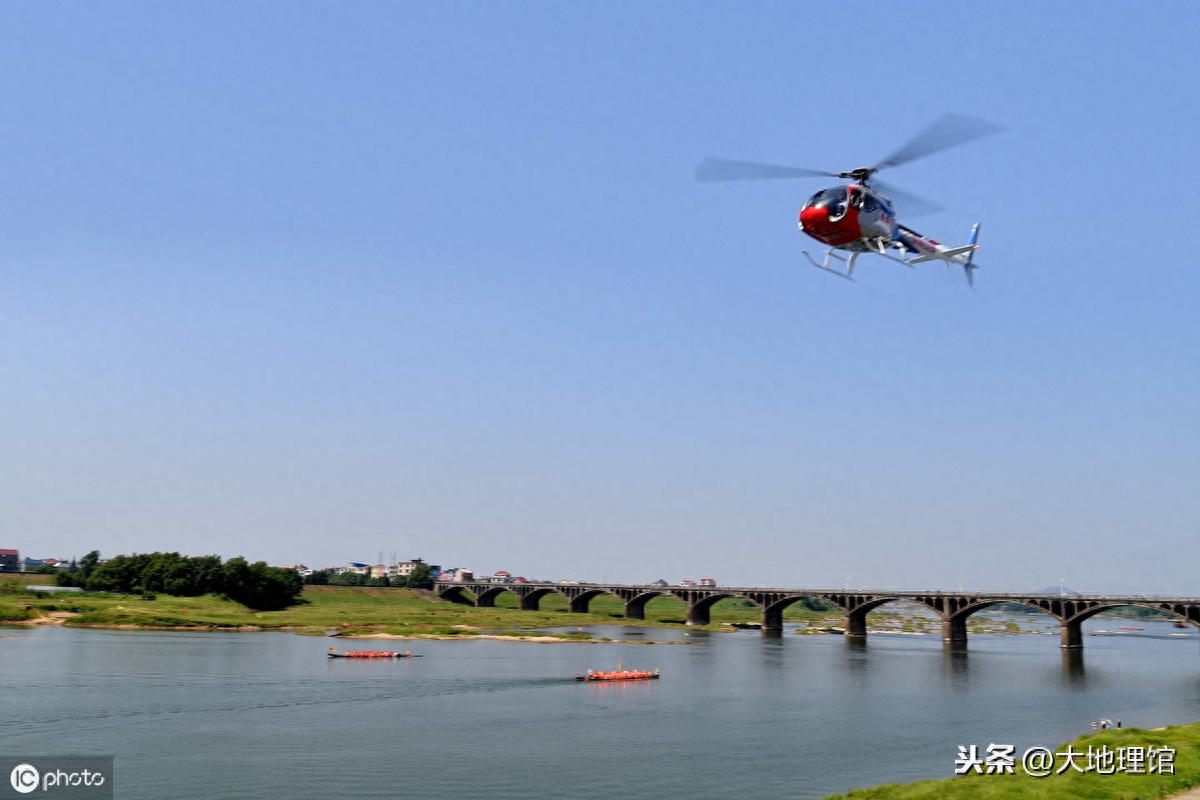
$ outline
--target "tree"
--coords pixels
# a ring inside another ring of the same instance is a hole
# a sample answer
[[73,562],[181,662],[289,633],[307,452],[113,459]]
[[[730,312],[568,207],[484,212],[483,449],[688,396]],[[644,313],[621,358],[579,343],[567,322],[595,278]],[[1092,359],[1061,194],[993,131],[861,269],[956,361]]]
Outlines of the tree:
[[76,577],[80,585],[84,585],[99,563],[100,553],[97,549],[88,553],[80,560],[78,569],[76,573]]
[[304,577],[304,583],[308,585],[329,585],[331,574],[329,570],[317,570]]
[[429,564],[421,563],[414,566],[408,577],[408,586],[412,588],[432,589],[434,582],[432,576],[432,571]]
[[185,557],[176,552],[141,554],[130,557],[121,555],[99,564],[99,551],[91,551],[81,562],[79,570],[74,576],[61,571],[55,576],[60,585],[80,585],[89,590],[125,593],[160,593],[178,596],[194,596],[208,593],[220,594],[250,607],[263,610],[283,608],[297,601],[304,585],[296,570],[271,567],[260,561],[250,565],[243,557],[236,557],[223,564],[219,556]]
[[249,565],[244,558],[239,556],[229,560],[225,565],[225,595],[231,599],[257,610],[273,610],[283,608],[296,602],[303,589],[302,579],[295,570],[272,567],[261,561]]
[[134,560],[141,556],[130,557],[119,555],[107,562],[97,565],[87,580],[85,588],[94,591],[106,591],[124,593],[132,593],[135,586],[140,584],[141,574],[141,564]]

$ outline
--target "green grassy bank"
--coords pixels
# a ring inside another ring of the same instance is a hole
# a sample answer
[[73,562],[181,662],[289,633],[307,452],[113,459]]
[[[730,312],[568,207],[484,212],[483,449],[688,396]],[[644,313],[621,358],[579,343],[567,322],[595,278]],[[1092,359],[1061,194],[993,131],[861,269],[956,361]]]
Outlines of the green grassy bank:
[[[33,594],[25,589],[27,584],[47,584],[52,576],[32,575],[0,575],[0,622],[52,621],[73,626],[294,629],[316,633],[335,630],[343,633],[451,636],[467,636],[482,632],[503,632],[507,635],[537,635],[532,629],[624,624],[657,627],[685,627],[686,609],[682,601],[668,596],[649,601],[645,621],[625,620],[621,600],[607,595],[592,600],[588,614],[569,614],[566,599],[555,593],[542,598],[540,611],[520,611],[516,597],[506,593],[497,600],[497,608],[479,608],[438,599],[430,593],[398,588],[308,586],[299,604],[280,611],[261,612],[213,595],[194,597],[115,595],[100,593]],[[728,629],[731,624],[757,622],[761,618],[758,609],[744,601],[729,598],[712,607],[710,630]],[[812,612],[796,604],[784,618],[790,624],[840,624],[841,615]]]
[[[1081,773],[1069,766],[1064,772],[1037,778],[1026,775],[1021,766],[1021,753],[1016,754],[1017,765],[1013,775],[976,774],[904,784],[890,784],[831,796],[825,800],[986,800],[1143,800],[1171,797],[1200,784],[1200,723],[1153,730],[1132,728],[1104,730],[1082,736],[1068,744],[1074,751],[1086,754],[1090,746],[1096,753],[1105,748],[1114,753],[1121,748],[1139,747],[1170,748],[1175,749],[1173,774],[1101,774],[1095,771]],[[947,768],[952,769],[954,751],[948,751]],[[1088,766],[1085,754],[1076,760],[1082,768]],[[1053,768],[1057,771],[1066,761],[1060,757]],[[1066,752],[1067,744],[1054,748],[1055,753]]]

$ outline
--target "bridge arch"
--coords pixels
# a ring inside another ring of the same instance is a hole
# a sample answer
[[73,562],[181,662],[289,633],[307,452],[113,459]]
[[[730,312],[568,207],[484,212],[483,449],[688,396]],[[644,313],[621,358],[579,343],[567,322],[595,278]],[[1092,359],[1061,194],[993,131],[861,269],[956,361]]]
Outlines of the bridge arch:
[[545,587],[539,586],[536,588],[531,588],[521,592],[517,592],[520,603],[520,610],[527,611],[535,611],[539,610],[541,598],[556,592],[553,587]]
[[806,600],[815,599],[830,603],[846,614],[847,609],[844,603],[840,603],[834,597],[816,593],[809,595],[786,594],[763,592],[765,593],[748,593],[747,598],[759,605],[762,610],[762,621],[761,626],[763,631],[783,631],[783,614],[788,607]]
[[495,602],[497,598],[508,590],[507,586],[501,584],[499,585],[491,586],[484,589],[476,595],[476,606],[490,608],[495,607]]
[[943,620],[943,641],[949,643],[965,643],[968,637],[967,630],[967,621],[971,616],[994,606],[1008,604],[1025,606],[1049,615],[1057,621],[1061,627],[1065,624],[1065,620],[1056,610],[1053,604],[1030,599],[1002,598],[977,600],[968,598],[963,598],[957,602],[951,603],[948,608],[940,610],[930,603],[923,603],[939,614]]
[[646,606],[652,600],[659,597],[672,596],[670,592],[659,590],[648,590],[634,589],[627,592],[615,592],[624,602],[624,616],[629,619],[644,620]]
[[475,594],[466,590],[464,586],[460,584],[448,584],[438,588],[437,593],[438,597],[454,603],[465,603],[469,602],[474,605],[475,599]]
[[684,601],[687,606],[686,624],[690,626],[710,625],[710,613],[712,606],[723,599],[740,597],[755,602],[754,598],[741,594],[722,592],[701,593],[690,590],[671,592]]
[[588,613],[589,605],[591,600],[601,595],[610,593],[607,589],[578,586],[563,586],[559,588],[559,592],[567,597],[570,613]]
[[1062,646],[1066,649],[1082,649],[1082,623],[1100,613],[1118,608],[1139,607],[1167,613],[1181,618],[1185,621],[1200,627],[1200,609],[1195,606],[1176,605],[1168,602],[1136,601],[1101,601],[1082,609],[1063,622],[1062,633]]

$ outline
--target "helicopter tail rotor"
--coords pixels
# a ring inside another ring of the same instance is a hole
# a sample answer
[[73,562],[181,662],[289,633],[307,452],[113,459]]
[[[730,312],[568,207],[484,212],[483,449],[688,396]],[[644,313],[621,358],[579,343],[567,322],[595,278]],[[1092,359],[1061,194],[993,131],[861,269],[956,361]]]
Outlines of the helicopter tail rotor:
[[972,229],[967,243],[973,248],[968,254],[967,259],[963,266],[966,279],[969,285],[973,288],[973,277],[974,271],[980,267],[973,262],[974,255],[981,223],[976,222]]

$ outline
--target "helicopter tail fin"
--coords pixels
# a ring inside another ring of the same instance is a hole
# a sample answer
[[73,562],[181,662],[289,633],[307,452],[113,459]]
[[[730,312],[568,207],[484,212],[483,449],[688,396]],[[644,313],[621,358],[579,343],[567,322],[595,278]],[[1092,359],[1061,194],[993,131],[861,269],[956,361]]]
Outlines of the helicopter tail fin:
[[968,240],[968,244],[971,248],[967,255],[967,259],[963,266],[966,278],[969,284],[973,287],[973,271],[979,267],[974,264],[973,260],[978,238],[981,223],[976,222],[972,229]]

